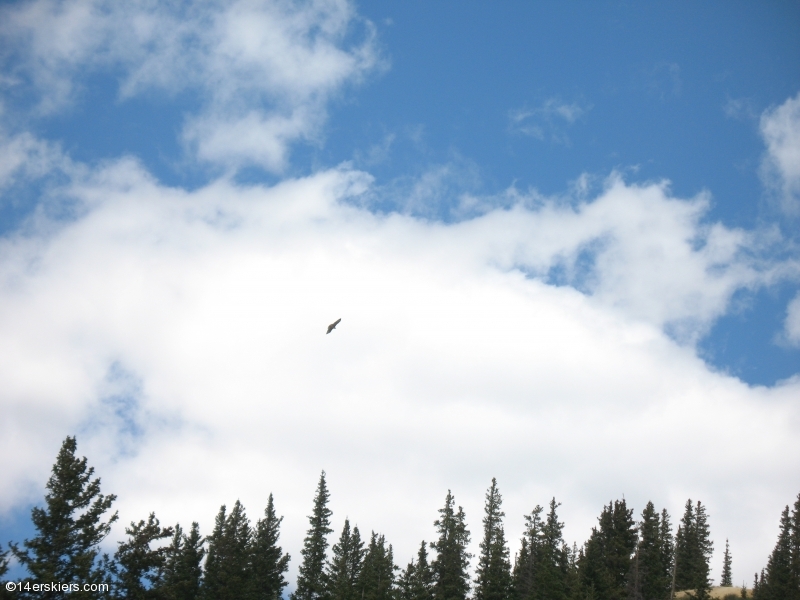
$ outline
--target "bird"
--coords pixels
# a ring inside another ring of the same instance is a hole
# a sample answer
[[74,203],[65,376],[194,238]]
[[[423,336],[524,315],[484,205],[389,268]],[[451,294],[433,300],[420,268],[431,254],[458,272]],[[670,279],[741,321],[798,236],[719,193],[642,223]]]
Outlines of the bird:
[[339,318],[333,323],[328,326],[326,334],[332,333],[330,332],[335,329],[338,324],[341,320],[341,318]]

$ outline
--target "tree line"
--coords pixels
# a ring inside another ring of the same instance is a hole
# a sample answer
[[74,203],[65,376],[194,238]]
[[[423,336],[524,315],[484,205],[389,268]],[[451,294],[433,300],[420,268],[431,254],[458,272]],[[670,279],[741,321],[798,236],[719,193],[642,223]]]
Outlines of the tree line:
[[[690,590],[693,598],[708,599],[712,583],[709,563],[713,549],[705,505],[688,499],[675,533],[668,512],[648,503],[637,520],[623,498],[606,504],[583,546],[566,544],[555,498],[525,515],[525,531],[512,561],[503,525],[502,497],[494,478],[486,494],[478,557],[468,553],[471,536],[464,513],[449,490],[435,523],[436,540],[421,542],[417,554],[403,569],[396,565],[392,547],[381,533],[364,534],[346,518],[337,540],[329,547],[328,536],[333,533],[325,471],[318,481],[291,600],[591,600],[665,600],[682,590]],[[63,443],[46,487],[44,507],[32,508],[31,519],[37,535],[21,544],[9,542],[9,549],[0,553],[0,579],[6,575],[12,555],[29,574],[16,591],[0,590],[0,598],[45,598],[157,600],[278,600],[284,597],[290,556],[279,546],[281,521],[270,493],[264,514],[252,523],[240,502],[219,508],[212,533],[204,538],[196,521],[186,531],[179,525],[164,527],[153,513],[125,528],[126,537],[111,556],[101,553],[98,547],[119,515],[110,511],[116,496],[101,494],[99,480],[85,458],[77,458],[75,437],[68,437]],[[788,505],[781,515],[779,539],[763,571],[756,575],[750,596],[756,600],[800,600],[800,494],[791,512]],[[47,581],[107,584],[106,592],[34,591],[24,584]],[[727,539],[720,585],[732,585],[731,556]],[[474,579],[470,574],[471,561],[476,560]]]

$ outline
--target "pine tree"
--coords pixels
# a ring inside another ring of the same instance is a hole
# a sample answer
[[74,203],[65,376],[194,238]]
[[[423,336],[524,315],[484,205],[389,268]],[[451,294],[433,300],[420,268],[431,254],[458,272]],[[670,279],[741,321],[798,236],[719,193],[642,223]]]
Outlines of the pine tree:
[[230,514],[226,516],[226,506],[222,506],[215,521],[215,528],[208,540],[209,544],[202,591],[202,596],[208,600],[239,600],[250,598],[253,588],[252,572],[250,565],[252,534],[244,508],[237,499]]
[[251,563],[253,582],[253,600],[280,600],[284,589],[287,584],[284,575],[288,570],[289,554],[283,554],[278,542],[280,534],[279,530],[283,517],[276,517],[272,493],[268,499],[264,518],[259,520],[256,525],[253,539]]
[[422,540],[417,556],[417,563],[412,559],[405,570],[403,570],[399,579],[399,586],[398,595],[401,600],[431,600],[432,596],[434,578],[433,573],[427,559],[427,544]]
[[726,539],[725,554],[724,552],[722,573],[720,583],[721,587],[731,587],[732,585],[731,557],[729,547],[729,541],[730,540]]
[[480,546],[481,551],[478,562],[475,595],[475,600],[509,600],[511,593],[511,567],[509,557],[509,551],[505,540],[502,519],[506,514],[501,510],[502,498],[497,488],[496,479],[493,477],[491,485],[486,495],[484,524],[484,536]]
[[792,523],[788,504],[781,514],[779,536],[775,547],[768,560],[767,566],[759,583],[759,600],[788,600],[792,595],[792,550],[791,545],[792,539]]
[[394,563],[391,544],[387,547],[384,536],[372,532],[369,546],[363,561],[363,565],[357,583],[357,591],[359,600],[391,600],[394,586],[394,572],[397,568]]
[[[763,596],[762,598],[758,571],[754,575],[754,580],[752,592],[752,596],[754,600],[762,600]],[[764,573],[762,569],[762,578],[763,580]]]
[[512,591],[511,595],[514,600],[523,600],[527,597],[532,585],[532,579],[530,571],[532,564],[530,557],[530,551],[527,536],[523,536],[520,543],[520,550],[516,553],[512,573]]
[[676,558],[677,563],[676,576],[676,590],[693,590],[694,597],[705,600],[709,595],[711,585],[709,560],[713,551],[713,544],[710,540],[710,533],[705,508],[699,500],[694,506],[690,498],[685,505],[685,510],[678,533],[677,539]]
[[310,525],[301,553],[303,560],[299,568],[296,591],[291,595],[291,600],[318,600],[324,597],[326,590],[326,579],[325,575],[326,553],[328,545],[326,537],[332,530],[329,525],[332,512],[327,508],[329,494],[326,484],[324,471],[322,471],[314,500],[314,506],[312,514],[309,518]]
[[[0,551],[0,582],[2,582],[9,569],[9,551]],[[13,598],[12,592],[8,591],[4,585],[0,585],[0,600],[4,600]]]
[[158,520],[152,512],[147,521],[141,520],[137,523],[133,522],[124,530],[129,539],[118,543],[118,549],[115,555],[114,572],[115,570],[114,593],[117,598],[129,600],[144,600],[162,597],[162,585],[168,547],[152,548],[151,543],[170,537],[175,533],[172,527],[161,528]]
[[583,557],[579,562],[579,568],[584,591],[604,600],[624,600],[628,593],[629,575],[631,571],[631,559],[635,551],[637,542],[637,530],[632,515],[634,509],[628,509],[625,500],[611,502],[605,507],[599,518],[599,529],[595,527],[585,545]]
[[172,542],[168,549],[165,570],[163,590],[163,597],[168,600],[194,600],[199,597],[202,581],[202,572],[201,563],[205,553],[203,546],[205,540],[200,536],[198,522],[193,522],[189,535],[184,534],[180,526],[176,524]]
[[664,570],[663,577],[666,584],[666,589],[671,590],[675,564],[675,540],[672,533],[671,519],[666,509],[662,509],[661,515],[660,532],[660,536],[659,540],[661,552],[661,563]]
[[536,560],[538,564],[534,576],[535,599],[566,600],[568,589],[569,553],[562,536],[564,524],[558,521],[557,508],[560,504],[553,497],[549,505],[549,511],[542,530],[541,542]]
[[787,597],[788,600],[800,600],[800,493],[794,504],[790,524],[791,534],[790,538],[791,556],[790,579],[790,591]]
[[[87,459],[75,457],[77,444],[75,437],[67,437],[61,447],[46,487],[45,508],[36,507],[32,509],[31,518],[38,535],[23,543],[24,549],[15,544],[10,545],[12,553],[36,582],[53,581],[62,583],[99,584],[107,582],[107,576],[103,568],[97,564],[99,543],[109,534],[112,523],[119,517],[116,512],[104,521],[104,517],[117,496],[100,494],[100,478],[92,480],[94,469],[87,466]],[[77,600],[100,597],[100,593],[79,591],[70,593],[53,593],[48,597]],[[40,598],[48,596],[37,593],[30,597]]]
[[665,509],[659,516],[652,502],[648,502],[642,513],[642,519],[639,527],[640,535],[638,546],[638,577],[641,595],[644,600],[661,600],[669,595],[671,580],[672,535],[670,529],[669,516]]
[[515,559],[514,569],[512,575],[512,595],[515,600],[528,600],[536,597],[535,582],[535,573],[543,535],[542,507],[537,505],[530,515],[525,515],[525,533],[521,541],[521,548]]
[[438,511],[441,516],[433,523],[439,534],[439,539],[430,546],[437,551],[437,556],[431,565],[434,577],[433,600],[465,600],[470,588],[468,569],[471,556],[467,551],[470,535],[466,525],[465,516],[462,507],[458,507],[458,512],[454,508],[454,498],[448,489],[444,507]]
[[326,581],[328,586],[326,596],[327,600],[357,600],[359,596],[357,592],[357,585],[363,565],[364,556],[366,551],[357,526],[351,530],[348,517],[346,519],[338,542],[332,546],[332,558],[327,567]]
[[397,600],[413,600],[413,584],[416,573],[416,565],[412,557],[412,559],[405,569],[401,570],[400,574],[396,582],[397,586],[396,595]]

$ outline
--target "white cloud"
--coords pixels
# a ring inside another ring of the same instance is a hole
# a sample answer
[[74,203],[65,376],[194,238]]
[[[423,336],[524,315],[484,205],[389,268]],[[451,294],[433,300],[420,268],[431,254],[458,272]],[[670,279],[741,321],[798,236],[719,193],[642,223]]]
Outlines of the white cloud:
[[800,212],[800,93],[793,98],[787,99],[782,105],[764,112],[761,117],[760,129],[768,150],[762,166],[762,175],[766,185],[777,190],[781,196],[783,209],[788,213],[797,216]]
[[586,114],[592,108],[576,102],[570,103],[565,103],[556,98],[550,98],[537,107],[533,108],[526,107],[509,111],[509,129],[513,132],[529,136],[543,141],[548,138],[554,142],[569,145],[570,141],[563,130],[563,124],[571,125]]
[[682,85],[681,70],[679,64],[672,62],[664,61],[658,63],[650,70],[645,73],[646,86],[649,92],[658,96],[663,101],[679,98],[682,90]]
[[[452,224],[430,219],[425,210],[459,179],[475,175],[469,163],[433,167],[403,190],[373,187],[370,175],[343,166],[269,187],[237,185],[227,176],[193,192],[161,185],[129,157],[92,168],[71,163],[55,146],[24,133],[0,138],[0,186],[59,172],[70,182],[52,190],[79,207],[67,223],[38,214],[21,230],[0,240],[0,511],[38,500],[62,437],[74,433],[109,491],[120,495],[121,525],[155,510],[163,522],[199,520],[207,533],[219,504],[241,498],[254,519],[274,491],[294,572],[319,469],[328,470],[336,528],[347,514],[363,528],[384,531],[402,564],[433,531],[431,525],[448,487],[465,507],[477,541],[484,489],[495,475],[504,494],[509,538],[518,539],[524,512],[556,495],[569,540],[584,541],[603,503],[623,495],[640,511],[648,499],[678,516],[686,497],[700,498],[709,505],[715,539],[731,538],[743,568],[757,570],[774,543],[776,517],[800,485],[800,381],[796,378],[770,388],[752,387],[704,365],[690,344],[722,314],[736,289],[761,287],[797,271],[797,265],[758,260],[768,236],[705,222],[709,198],[675,199],[665,184],[628,184],[615,174],[595,199],[584,177],[575,186],[576,198],[557,200],[511,190],[498,203],[464,195]],[[42,94],[41,111],[58,110],[73,98],[84,70],[122,68],[121,99],[153,89],[200,92],[204,105],[186,121],[183,138],[203,160],[232,169],[251,162],[279,172],[293,141],[318,137],[327,99],[374,68],[378,59],[369,35],[355,47],[344,44],[349,25],[357,20],[349,3],[330,0],[302,4],[236,2],[213,6],[37,0],[2,9],[2,33],[22,50],[6,86],[29,77]],[[563,129],[581,118],[590,107],[550,99],[537,108],[510,114],[511,124],[521,132],[567,144]],[[377,214],[364,207],[382,199],[410,213]],[[773,148],[766,132],[771,155],[785,156],[782,136]],[[680,84],[678,70],[667,65],[668,82]],[[341,316],[342,324],[326,337],[325,325]],[[782,106],[764,118],[785,122]],[[796,300],[789,312],[786,331],[793,332]]]
[[787,308],[787,314],[785,322],[785,337],[788,342],[796,346],[800,346],[800,294],[798,294],[789,304]]
[[[125,159],[75,180],[68,192],[84,206],[84,216],[0,241],[0,458],[0,507],[38,500],[60,440],[72,432],[103,478],[105,491],[117,493],[123,523],[154,510],[164,522],[199,520],[207,533],[219,504],[240,498],[255,519],[271,490],[285,518],[283,540],[296,568],[316,478],[323,467],[329,475],[336,528],[347,514],[363,528],[384,531],[404,564],[422,539],[431,539],[433,520],[449,487],[464,507],[477,540],[484,489],[495,475],[506,498],[507,527],[512,541],[522,532],[522,514],[554,495],[561,501],[568,540],[585,540],[603,503],[623,495],[640,511],[649,499],[677,514],[688,496],[708,503],[714,538],[737,540],[739,565],[758,569],[773,544],[776,514],[797,493],[800,446],[797,380],[770,389],[754,388],[707,368],[690,347],[677,345],[660,328],[671,319],[691,318],[703,323],[721,310],[732,289],[760,280],[761,272],[738,251],[751,242],[742,232],[700,223],[706,200],[676,200],[663,185],[634,186],[613,178],[599,197],[574,207],[554,202],[520,203],[451,225],[399,214],[377,215],[346,201],[370,187],[370,176],[343,168],[269,187],[240,187],[224,179],[192,192],[160,186],[134,162]],[[539,279],[558,263],[570,270],[581,247],[601,239],[589,295]],[[324,326],[341,316],[341,325],[327,337]]]
[[17,181],[28,182],[52,173],[57,170],[71,172],[75,169],[70,160],[65,157],[58,146],[39,139],[27,132],[15,135],[8,135],[0,127],[0,191],[12,185]]
[[325,103],[347,83],[357,82],[380,62],[373,44],[371,23],[361,22],[364,32],[361,43],[349,46],[344,39],[357,20],[351,4],[343,0],[317,0],[299,5],[283,2],[240,1],[179,6],[171,3],[129,2],[122,3],[99,0],[38,0],[4,8],[0,14],[0,34],[19,50],[14,63],[16,72],[29,78],[41,94],[40,111],[56,111],[75,98],[77,83],[85,73],[100,69],[122,69],[120,95],[122,99],[154,89],[173,94],[187,89],[200,94],[202,108],[187,121],[184,139],[197,150],[199,158],[231,168],[255,163],[275,172],[284,168],[290,142],[316,137],[325,117]]

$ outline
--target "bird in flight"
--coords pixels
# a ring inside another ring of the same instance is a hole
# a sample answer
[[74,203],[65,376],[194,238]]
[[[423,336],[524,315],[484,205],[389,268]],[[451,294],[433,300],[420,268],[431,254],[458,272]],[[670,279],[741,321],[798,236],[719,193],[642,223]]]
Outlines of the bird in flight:
[[330,332],[335,329],[338,324],[341,320],[341,318],[339,318],[333,323],[328,326],[326,334],[332,333]]

